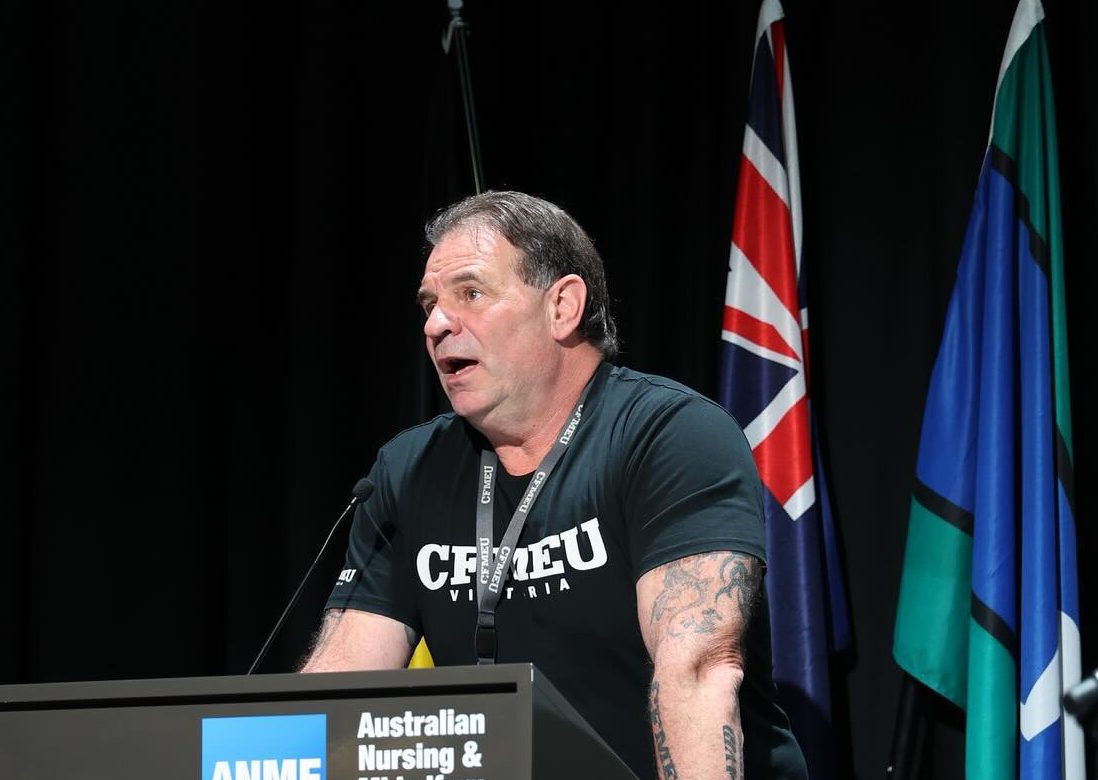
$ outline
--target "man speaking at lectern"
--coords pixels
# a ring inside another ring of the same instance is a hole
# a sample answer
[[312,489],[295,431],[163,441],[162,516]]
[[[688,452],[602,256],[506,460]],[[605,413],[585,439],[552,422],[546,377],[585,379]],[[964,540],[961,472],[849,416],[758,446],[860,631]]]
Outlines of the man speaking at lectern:
[[430,251],[416,298],[424,311],[424,342],[454,411],[401,432],[380,449],[367,478],[371,492],[357,508],[343,571],[331,594],[315,644],[300,670],[314,672],[403,668],[424,636],[436,665],[533,662],[642,780],[681,778],[806,778],[803,758],[775,697],[770,656],[761,486],[749,446],[738,424],[723,408],[681,384],[612,364],[618,348],[602,260],[584,230],[558,206],[519,192],[489,192],[462,200],[439,214],[426,228]]

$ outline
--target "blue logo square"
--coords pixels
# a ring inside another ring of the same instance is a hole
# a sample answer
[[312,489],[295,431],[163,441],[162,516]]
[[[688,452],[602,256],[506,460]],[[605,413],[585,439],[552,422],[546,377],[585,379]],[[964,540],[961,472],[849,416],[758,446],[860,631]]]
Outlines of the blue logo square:
[[262,780],[273,777],[282,780],[326,780],[327,735],[325,714],[202,718],[202,780]]

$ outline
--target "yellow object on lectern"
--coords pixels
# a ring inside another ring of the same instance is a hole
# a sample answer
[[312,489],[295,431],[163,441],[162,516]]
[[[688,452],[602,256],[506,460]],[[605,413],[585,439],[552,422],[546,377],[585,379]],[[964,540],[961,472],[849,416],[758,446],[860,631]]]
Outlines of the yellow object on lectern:
[[433,659],[425,641],[421,638],[408,664],[408,668],[429,668],[434,666]]

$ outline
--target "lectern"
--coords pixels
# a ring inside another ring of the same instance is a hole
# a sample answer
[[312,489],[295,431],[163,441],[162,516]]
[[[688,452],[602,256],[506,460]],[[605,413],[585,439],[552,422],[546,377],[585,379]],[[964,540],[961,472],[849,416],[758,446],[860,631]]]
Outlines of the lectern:
[[532,663],[488,666],[448,667],[392,671],[177,678],[0,686],[0,776],[14,780],[66,780],[70,778],[124,780],[587,780],[637,780],[632,772]]

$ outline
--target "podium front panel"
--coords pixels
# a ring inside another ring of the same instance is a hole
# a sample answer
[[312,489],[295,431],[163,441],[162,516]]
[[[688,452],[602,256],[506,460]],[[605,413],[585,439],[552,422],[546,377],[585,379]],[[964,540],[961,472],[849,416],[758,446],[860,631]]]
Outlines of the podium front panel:
[[25,780],[60,780],[64,778],[110,778],[114,780],[415,780],[531,780],[531,687],[497,672],[449,675],[440,670],[405,670],[393,679],[387,672],[326,675],[265,675],[247,678],[195,678],[191,680],[106,682],[1,687],[0,692],[0,765],[3,776]]
[[0,686],[0,777],[20,780],[386,780],[636,780],[632,772],[545,678],[530,664],[314,674],[291,674],[82,682]]

